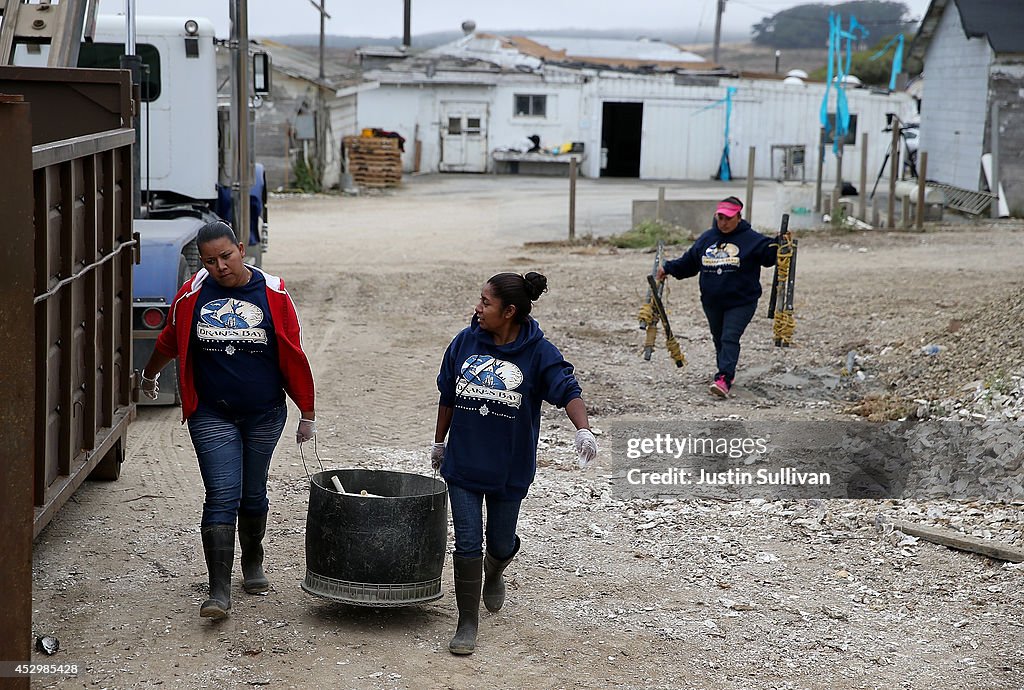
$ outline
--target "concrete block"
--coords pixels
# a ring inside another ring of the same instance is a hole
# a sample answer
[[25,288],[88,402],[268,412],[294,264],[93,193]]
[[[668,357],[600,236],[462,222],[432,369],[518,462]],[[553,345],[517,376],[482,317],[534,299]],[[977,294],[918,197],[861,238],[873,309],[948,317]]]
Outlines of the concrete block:
[[[714,200],[666,200],[661,202],[662,212],[662,221],[699,233],[710,228],[718,201]],[[656,220],[658,200],[632,200],[632,222],[634,226],[645,221]]]

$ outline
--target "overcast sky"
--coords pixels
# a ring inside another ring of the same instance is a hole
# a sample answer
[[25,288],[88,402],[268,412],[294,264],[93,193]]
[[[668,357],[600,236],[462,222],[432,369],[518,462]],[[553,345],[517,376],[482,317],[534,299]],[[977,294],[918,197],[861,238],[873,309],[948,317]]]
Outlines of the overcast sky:
[[[463,20],[472,19],[482,31],[576,28],[581,29],[642,29],[655,38],[659,29],[709,31],[714,27],[716,0],[515,0],[511,2],[468,0],[412,0],[412,34],[458,29]],[[327,23],[327,33],[381,37],[401,36],[403,28],[403,0],[375,0],[371,3],[348,0],[324,0],[327,13],[333,16]],[[310,0],[248,0],[250,34],[254,36],[319,32],[319,14]],[[229,30],[228,9],[230,0],[137,0],[138,14],[180,16],[191,14],[210,18],[216,26],[218,36],[227,36]],[[726,31],[749,31],[750,27],[764,17],[802,3],[794,0],[727,0],[722,24]],[[100,0],[101,13],[117,13],[123,10],[125,0]],[[904,0],[914,17],[922,17],[930,0]],[[841,0],[820,0],[829,5]]]

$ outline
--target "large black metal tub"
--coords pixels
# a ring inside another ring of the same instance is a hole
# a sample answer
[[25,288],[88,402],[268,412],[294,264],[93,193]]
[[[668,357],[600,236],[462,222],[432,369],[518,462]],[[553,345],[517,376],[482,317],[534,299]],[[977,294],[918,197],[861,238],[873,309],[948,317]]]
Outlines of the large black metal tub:
[[[391,471],[356,469],[321,471],[312,476],[306,527],[306,572],[302,587],[306,592],[340,602],[366,606],[401,606],[431,601],[441,597],[441,578],[447,542],[447,494],[444,482],[427,476]],[[339,495],[333,487],[331,476],[337,476],[348,493]],[[378,496],[358,495],[361,490]]]

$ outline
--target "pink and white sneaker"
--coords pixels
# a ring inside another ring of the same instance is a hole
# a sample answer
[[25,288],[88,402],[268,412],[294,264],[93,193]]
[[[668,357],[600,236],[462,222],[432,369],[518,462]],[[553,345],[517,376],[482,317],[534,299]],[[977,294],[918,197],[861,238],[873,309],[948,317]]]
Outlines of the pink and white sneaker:
[[709,388],[709,392],[713,395],[723,398],[729,397],[730,385],[727,381],[724,374],[718,374]]

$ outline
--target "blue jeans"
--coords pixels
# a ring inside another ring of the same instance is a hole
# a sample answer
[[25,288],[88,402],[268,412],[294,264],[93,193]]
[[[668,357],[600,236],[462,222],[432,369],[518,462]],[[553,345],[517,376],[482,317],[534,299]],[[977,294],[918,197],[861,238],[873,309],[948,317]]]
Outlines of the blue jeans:
[[479,493],[461,488],[449,483],[448,492],[455,534],[455,545],[454,556],[468,559],[482,557],[484,537],[483,516],[483,504],[486,499],[487,513],[486,534],[487,550],[495,559],[503,560],[515,551],[516,529],[521,500],[501,500]]
[[740,338],[753,317],[757,307],[757,301],[747,304],[724,308],[701,302],[711,331],[716,353],[718,370],[716,374],[723,374],[730,386],[734,378],[740,352]]
[[244,415],[232,414],[202,406],[188,419],[188,428],[197,456],[206,492],[202,520],[202,526],[216,524],[235,524],[239,511],[248,515],[262,515],[268,513],[267,482],[271,458],[282,432],[287,416],[286,404],[282,404],[266,411]]

